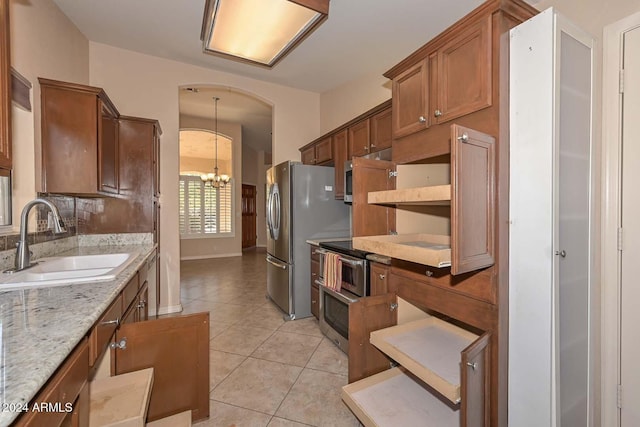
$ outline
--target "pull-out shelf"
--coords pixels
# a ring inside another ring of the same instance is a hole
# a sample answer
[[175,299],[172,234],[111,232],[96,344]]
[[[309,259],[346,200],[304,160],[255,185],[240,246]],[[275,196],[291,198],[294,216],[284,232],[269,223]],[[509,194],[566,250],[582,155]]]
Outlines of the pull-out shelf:
[[440,393],[452,402],[457,404],[460,400],[461,368],[460,369],[461,354],[468,346],[478,339],[477,335],[434,317],[411,322],[372,332],[369,338],[372,344]]
[[428,389],[421,381],[416,379],[403,368],[393,368],[350,384],[343,387],[342,397],[345,402],[363,424],[367,427],[400,426],[441,427],[460,426],[460,405],[455,405],[443,399]]
[[153,380],[153,367],[141,370],[96,380],[90,382],[90,426],[109,427],[144,427]]
[[425,205],[448,206],[451,204],[451,185],[440,185],[436,186],[428,186],[412,188],[368,192],[368,204],[374,204],[413,205]]
[[353,248],[396,258],[440,268],[451,266],[451,241],[450,236],[425,234],[404,234],[402,235],[388,235],[353,237]]

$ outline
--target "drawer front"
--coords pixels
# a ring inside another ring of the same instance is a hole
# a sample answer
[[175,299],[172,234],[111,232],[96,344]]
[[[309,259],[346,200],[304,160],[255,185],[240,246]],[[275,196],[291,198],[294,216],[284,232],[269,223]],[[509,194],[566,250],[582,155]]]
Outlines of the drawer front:
[[320,278],[320,265],[319,261],[311,260],[310,273],[310,283],[313,287],[314,285],[316,280]]
[[119,324],[122,313],[122,296],[118,296],[106,311],[93,328],[90,334],[90,347],[89,352],[90,366],[93,366],[96,361],[109,343]]
[[[122,311],[125,312],[137,296],[139,287],[139,276],[137,273],[128,283],[122,292],[123,299],[122,304],[123,302]],[[143,269],[147,269],[144,266]]]
[[440,287],[454,292],[459,293],[493,304],[497,304],[497,297],[495,289],[495,284],[491,274],[492,268],[476,272],[462,274],[454,276],[450,274],[450,269],[446,268],[436,268],[405,261],[394,260],[394,273],[401,276],[424,283]]
[[320,259],[320,255],[316,252],[321,248],[319,246],[311,245],[310,248],[310,254],[311,260],[318,261],[318,263]]
[[[34,399],[30,404],[31,411],[17,421],[16,426],[55,426],[60,425],[65,417],[74,409],[73,404],[87,381],[89,364],[89,346],[86,338],[73,352],[63,364],[45,387]],[[35,404],[42,408],[40,411],[36,410]]]
[[317,318],[315,319],[319,319],[319,288],[316,286],[311,285],[311,313]]

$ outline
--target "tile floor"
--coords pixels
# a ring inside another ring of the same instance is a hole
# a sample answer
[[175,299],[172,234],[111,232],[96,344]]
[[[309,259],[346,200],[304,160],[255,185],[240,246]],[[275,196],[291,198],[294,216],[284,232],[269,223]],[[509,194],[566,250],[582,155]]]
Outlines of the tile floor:
[[181,263],[181,295],[184,313],[210,311],[210,419],[194,425],[198,427],[234,427],[357,426],[361,425],[340,399],[341,386],[347,383],[347,356],[323,336],[314,317],[285,322],[281,311],[266,298],[266,266],[264,249],[253,249],[245,252],[243,256],[208,260],[186,261]]

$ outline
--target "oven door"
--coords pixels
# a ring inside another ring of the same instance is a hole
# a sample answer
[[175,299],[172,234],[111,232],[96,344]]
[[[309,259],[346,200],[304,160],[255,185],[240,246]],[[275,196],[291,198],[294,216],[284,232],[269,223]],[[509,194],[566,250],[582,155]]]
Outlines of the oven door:
[[357,301],[358,297],[346,291],[337,292],[322,285],[319,286],[320,294],[320,304],[319,309],[320,313],[319,326],[324,335],[332,341],[344,352],[348,354],[349,320],[349,304]]

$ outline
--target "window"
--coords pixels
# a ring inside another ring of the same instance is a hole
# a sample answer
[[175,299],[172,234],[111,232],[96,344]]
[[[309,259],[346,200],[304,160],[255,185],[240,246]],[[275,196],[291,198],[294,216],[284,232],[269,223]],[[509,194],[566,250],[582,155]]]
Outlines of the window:
[[179,227],[181,236],[193,236],[232,235],[232,225],[233,179],[224,188],[215,188],[204,184],[199,176],[180,175],[179,186]]

